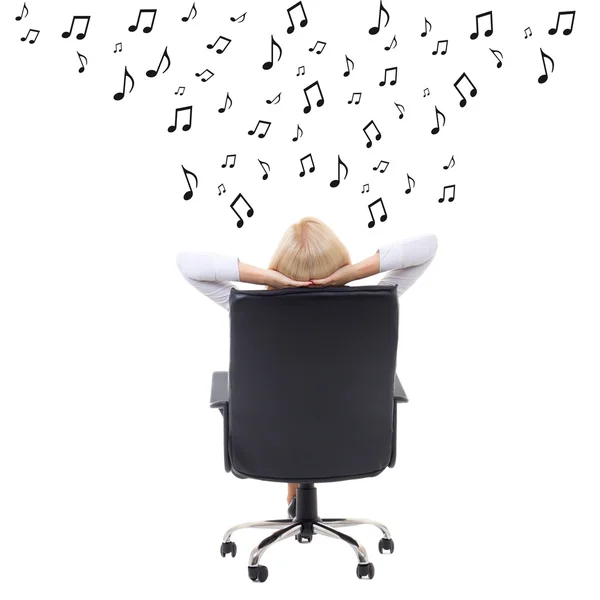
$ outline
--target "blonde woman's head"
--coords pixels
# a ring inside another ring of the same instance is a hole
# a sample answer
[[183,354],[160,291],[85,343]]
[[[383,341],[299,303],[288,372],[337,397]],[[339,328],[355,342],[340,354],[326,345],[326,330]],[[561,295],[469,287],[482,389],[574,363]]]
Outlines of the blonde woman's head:
[[[275,270],[295,280],[302,281],[324,278],[343,266],[351,264],[350,256],[347,249],[330,227],[316,217],[306,217],[291,225],[284,233],[267,268]],[[267,290],[275,289],[266,285]]]

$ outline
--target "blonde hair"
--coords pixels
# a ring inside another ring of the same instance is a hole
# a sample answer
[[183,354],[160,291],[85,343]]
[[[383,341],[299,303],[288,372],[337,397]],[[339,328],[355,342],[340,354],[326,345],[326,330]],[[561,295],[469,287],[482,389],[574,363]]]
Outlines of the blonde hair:
[[[331,228],[318,218],[314,217],[304,217],[298,222],[291,225],[284,233],[267,268],[275,270],[295,280],[302,281],[324,278],[343,266],[351,263],[349,252]],[[266,285],[267,290],[276,289]]]

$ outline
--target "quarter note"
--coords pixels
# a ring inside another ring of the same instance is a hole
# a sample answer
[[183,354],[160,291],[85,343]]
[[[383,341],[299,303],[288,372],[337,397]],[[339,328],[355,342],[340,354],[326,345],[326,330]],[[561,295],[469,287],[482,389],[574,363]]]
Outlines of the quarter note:
[[421,33],[421,37],[425,37],[427,34],[427,25],[429,25],[429,30],[430,32],[432,27],[430,22],[425,18],[425,31]]
[[425,88],[424,91],[424,98],[426,95],[430,95],[430,93],[429,88]]
[[370,191],[369,184],[364,184],[363,187],[363,189],[361,193],[369,192]]
[[117,51],[121,52],[122,50],[122,43],[117,43],[116,45],[115,43],[115,48],[114,53],[118,52]]
[[373,166],[373,170],[377,170],[382,164],[386,165],[380,170],[380,173],[384,173],[389,165],[389,162],[387,161],[380,161],[378,165],[374,167]]
[[399,104],[394,102],[395,105],[398,109],[400,114],[399,115],[399,119],[402,119],[404,115],[403,114],[404,108],[403,106]]
[[[218,112],[221,113],[225,112],[225,110],[232,107],[232,100],[228,93],[227,92],[224,106],[218,109]],[[227,105],[229,101],[229,107]]]
[[[298,69],[297,77],[298,76],[302,74],[303,75],[305,74],[305,68],[304,66],[300,66]],[[301,72],[302,69],[302,73]]]
[[[529,27],[528,27],[524,29],[525,37],[524,39],[526,39],[530,36],[532,36],[531,28]],[[529,33],[528,31],[529,29]]]
[[548,78],[548,74],[546,66],[545,59],[546,57],[551,62],[552,72],[554,71],[554,62],[552,58],[548,55],[543,52],[541,48],[540,49],[545,73],[538,78],[538,83],[542,84],[546,82]]
[[183,199],[187,201],[193,197],[193,193],[192,189],[188,175],[190,175],[194,178],[195,182],[195,188],[199,187],[198,186],[198,180],[195,174],[187,169],[181,164],[187,184],[190,190],[184,193]]
[[226,192],[226,190],[224,184],[220,184],[218,187],[219,195],[220,196],[221,194]]
[[354,102],[356,106],[357,105],[359,104],[362,96],[362,93],[353,93],[351,98],[348,102],[348,104],[351,104],[356,96],[358,97],[356,101]]
[[291,26],[287,28],[287,33],[290,34],[294,32],[295,26],[292,17],[291,12],[298,7],[302,10],[303,18],[300,22],[300,27],[304,27],[307,25],[308,21],[304,8],[301,1],[300,1],[295,4],[286,10],[288,14],[291,24]]
[[[83,73],[85,69],[85,66],[88,62],[87,58],[84,55],[80,54],[77,50],[77,54],[79,58],[81,65],[81,66],[78,70],[79,73]],[[85,59],[85,65],[83,63],[83,59]]]
[[478,38],[479,33],[478,24],[480,18],[484,17],[489,16],[490,24],[490,28],[484,32],[485,37],[491,36],[493,32],[493,18],[492,11],[489,11],[476,15],[476,31],[470,35],[470,39],[474,40]]
[[75,36],[79,40],[85,39],[89,24],[91,16],[74,16],[71,25],[70,30],[62,33],[62,38],[69,38],[72,32],[75,21],[80,19],[85,20],[85,29],[83,33],[79,33]]
[[[201,77],[201,82],[206,82],[213,77],[214,73],[208,69],[206,69],[201,73],[196,73],[195,76],[197,77]],[[203,77],[205,73],[206,73],[210,74],[206,77]]]
[[179,112],[189,111],[189,122],[185,124],[181,127],[183,131],[187,131],[191,128],[192,124],[192,113],[193,107],[191,106],[186,107],[182,107],[175,110],[175,123],[168,127],[168,132],[174,132],[177,128],[177,124],[178,116]]
[[278,48],[279,52],[279,56],[277,60],[278,61],[281,59],[282,55],[282,49],[280,45],[275,41],[272,35],[271,36],[271,60],[266,62],[262,65],[264,70],[268,70],[272,68],[273,64],[273,49],[275,45]]
[[440,128],[439,125],[439,116],[437,115],[441,115],[443,118],[443,122],[442,126],[445,126],[445,116],[442,112],[437,109],[437,106],[435,106],[435,110],[437,126],[432,129],[431,132],[434,135],[438,133]]
[[254,135],[254,134],[257,130],[259,125],[262,124],[267,126],[265,132],[261,133],[258,134],[258,138],[264,138],[268,132],[269,129],[271,125],[271,122],[263,121],[264,120],[259,120],[254,130],[249,131],[248,134],[250,135]]
[[341,160],[340,155],[338,155],[337,175],[337,179],[332,180],[330,183],[330,187],[334,188],[338,186],[340,182],[340,167],[343,166],[345,170],[344,180],[345,180],[348,174],[348,168],[346,164]]
[[39,30],[31,29],[30,28],[28,32],[25,37],[19,38],[22,40],[20,41],[25,41],[28,37],[30,33],[35,33],[35,37],[34,38],[29,40],[30,45],[31,44],[35,43],[40,32]]
[[387,76],[388,72],[393,72],[394,74],[394,79],[390,83],[391,86],[395,85],[397,80],[397,67],[392,67],[394,68],[386,68],[384,72],[384,80],[379,83],[380,86],[384,86],[387,81]]
[[223,36],[219,36],[215,42],[207,45],[207,49],[211,49],[216,46],[220,42],[218,41],[222,40],[226,42],[225,47],[216,49],[216,53],[218,54],[222,54],[227,48],[230,43],[231,43],[231,39],[227,38]]
[[146,74],[148,77],[152,78],[156,76],[164,59],[168,60],[165,69],[161,72],[164,73],[170,68],[171,62],[170,58],[167,51],[167,46],[165,48],[162,55],[160,61],[156,70],[152,69],[147,71]]
[[372,146],[372,141],[368,133],[367,132],[367,128],[368,130],[369,126],[374,125],[373,126],[377,132],[375,139],[378,141],[382,138],[381,134],[379,130],[375,124],[373,120],[371,120],[363,129],[363,130],[369,141],[367,142],[366,147],[369,148]]
[[374,35],[378,33],[380,29],[382,12],[386,13],[386,22],[384,27],[387,27],[390,17],[388,11],[385,9],[381,0],[380,5],[378,19],[378,25],[369,29],[369,34]]
[[318,55],[322,53],[326,45],[326,42],[318,41],[317,41],[314,46],[313,48],[309,48],[309,51],[312,52],[316,49],[318,45],[321,45],[319,50],[316,50],[316,54]]
[[455,164],[454,156],[452,155],[451,159],[450,160],[449,164],[444,166],[443,169],[446,170],[454,166]]
[[298,124],[296,135],[292,140],[294,142],[298,141],[299,138],[302,137],[303,133],[303,131]]
[[388,51],[396,47],[397,46],[397,42],[395,34],[389,46],[387,46],[384,48],[387,52]]
[[408,187],[405,191],[405,194],[409,194],[411,191],[411,180],[413,189],[415,186],[415,181],[412,177],[411,178],[407,172]]
[[244,21],[247,13],[243,13],[240,17],[234,18],[236,17],[230,17],[230,20],[233,22],[238,22],[240,23]]
[[[349,76],[350,72],[350,70],[354,70],[354,62],[350,59],[349,59],[346,54],[345,58],[346,58],[347,69],[344,73],[344,77],[345,77]],[[352,69],[350,69],[350,62],[352,65]]]
[[[197,15],[197,11],[195,5],[195,1],[192,5],[189,15],[180,19],[184,22],[186,22],[191,19],[189,18],[194,19]],[[195,16],[191,16],[193,11],[194,15]]]
[[26,18],[29,12],[25,2],[22,9],[21,15],[16,17],[15,18],[16,21],[20,21],[22,18]]
[[446,198],[446,193],[447,189],[452,191],[452,195],[446,200],[451,203],[454,199],[455,195],[455,186],[454,184],[452,185],[444,186],[443,191],[443,197],[438,200],[439,203],[443,202]]
[[464,71],[463,73],[457,80],[454,84],[454,86],[458,92],[461,97],[460,106],[463,107],[467,104],[467,100],[458,87],[458,85],[464,77],[468,81],[472,88],[470,91],[470,96],[475,97],[477,93],[477,89],[466,74]]
[[310,159],[311,163],[312,166],[309,168],[309,172],[312,173],[315,171],[315,167],[311,152],[305,156],[300,159],[302,168],[302,172],[300,172],[298,176],[303,177],[306,173],[303,161],[307,159]]
[[571,22],[569,27],[563,30],[563,35],[570,35],[573,29],[574,24],[574,20],[576,11],[562,11],[558,13],[557,19],[556,26],[552,28],[548,31],[549,35],[553,35],[556,34],[561,16],[567,16],[567,15],[571,16]]
[[502,60],[503,56],[501,52],[497,50],[494,50],[490,48],[490,50],[498,60],[497,64],[497,68],[501,68],[503,63],[502,62],[501,58]]
[[448,40],[441,40],[437,42],[437,44],[436,49],[431,53],[436,56],[440,46],[440,44],[441,44],[445,43],[445,47],[443,51],[441,51],[440,55],[445,55],[447,51],[448,45]]
[[250,205],[243,195],[240,192],[230,206],[230,207],[238,217],[237,227],[240,228],[242,227],[244,223],[243,219],[235,209],[234,207],[237,202],[241,199],[248,205],[249,209],[247,213],[247,217],[252,217],[254,213],[254,209]]
[[368,227],[371,228],[375,225],[375,219],[373,213],[372,207],[378,203],[382,203],[381,204],[383,211],[383,213],[380,218],[380,222],[385,222],[387,219],[387,214],[382,198],[380,198],[375,201],[369,204],[368,206],[371,217],[371,221],[368,223]]
[[281,94],[281,92],[277,94],[277,96],[272,100],[266,100],[266,103],[269,104],[276,104],[280,102]]
[[141,9],[138,14],[138,16],[136,24],[129,26],[128,30],[131,32],[135,32],[139,25],[141,17],[143,13],[152,13],[152,19],[150,25],[143,28],[143,33],[148,33],[152,31],[154,23],[156,17],[157,9]]
[[324,98],[318,81],[315,81],[310,85],[303,89],[307,102],[307,106],[303,108],[304,113],[308,114],[311,110],[311,104],[308,95],[308,91],[315,86],[317,87],[320,97],[320,98],[316,103],[317,107],[323,106],[324,102]]
[[125,67],[123,85],[123,91],[115,94],[114,96],[114,100],[118,101],[122,100],[125,94],[126,80],[129,79],[131,83],[131,87],[128,93],[129,93],[133,90],[134,84],[134,79],[129,73],[126,66]]
[[270,167],[269,164],[259,159],[258,160],[264,172],[264,174],[262,177],[263,180],[267,180],[269,175],[268,174],[267,169],[265,169],[265,165],[270,171]]
[[229,164],[229,167],[232,168],[235,166],[236,156],[236,154],[228,154],[226,157],[226,159],[225,163],[221,165],[224,169],[227,165],[229,158],[231,158],[233,159],[231,164]]
[[175,95],[179,94],[181,96],[183,95],[185,91],[185,87],[183,86],[179,86],[176,92],[175,91]]

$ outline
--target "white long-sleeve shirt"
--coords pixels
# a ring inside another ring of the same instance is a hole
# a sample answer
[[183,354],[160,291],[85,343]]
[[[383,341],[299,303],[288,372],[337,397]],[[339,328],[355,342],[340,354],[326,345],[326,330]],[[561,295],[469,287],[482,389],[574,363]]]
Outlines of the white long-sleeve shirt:
[[[423,234],[392,243],[381,245],[378,251],[380,259],[379,273],[386,273],[377,285],[390,285],[397,284],[397,292],[399,296],[408,290],[424,272],[431,263],[437,251],[437,237],[432,234]],[[237,287],[231,282],[239,282],[238,257],[207,252],[197,253],[181,252],[177,255],[177,265],[185,279],[194,287],[206,296],[229,311],[229,298],[231,289]]]

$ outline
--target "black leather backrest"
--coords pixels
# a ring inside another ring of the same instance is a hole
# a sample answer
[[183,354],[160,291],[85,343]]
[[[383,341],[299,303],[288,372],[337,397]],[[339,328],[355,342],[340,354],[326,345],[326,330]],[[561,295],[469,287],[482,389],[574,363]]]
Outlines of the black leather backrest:
[[393,393],[398,337],[398,300],[396,285],[376,285],[315,288],[287,288],[273,291],[232,289],[230,297],[229,431],[232,469],[245,476],[258,479],[289,482],[332,481],[374,476],[387,467],[390,460],[392,441]]

